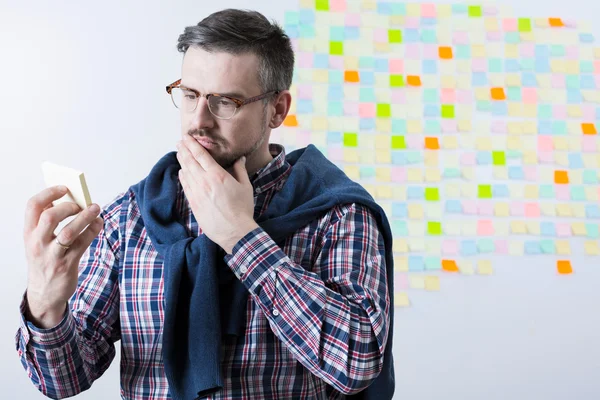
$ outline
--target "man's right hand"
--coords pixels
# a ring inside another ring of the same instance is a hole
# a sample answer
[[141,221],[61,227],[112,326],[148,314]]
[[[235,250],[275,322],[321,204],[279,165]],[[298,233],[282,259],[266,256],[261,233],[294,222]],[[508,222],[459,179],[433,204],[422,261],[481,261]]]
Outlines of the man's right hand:
[[[67,192],[66,187],[54,186],[41,191],[28,201],[25,214],[24,239],[28,269],[27,299],[28,307],[27,319],[39,328],[50,328],[55,326],[62,320],[69,300],[77,288],[79,262],[83,254],[103,227],[103,219],[99,217],[100,207],[94,203],[84,211],[75,203],[65,202],[53,207],[52,201],[62,198]],[[63,220],[80,213],[55,236],[54,231]],[[56,240],[69,249],[61,247]]]

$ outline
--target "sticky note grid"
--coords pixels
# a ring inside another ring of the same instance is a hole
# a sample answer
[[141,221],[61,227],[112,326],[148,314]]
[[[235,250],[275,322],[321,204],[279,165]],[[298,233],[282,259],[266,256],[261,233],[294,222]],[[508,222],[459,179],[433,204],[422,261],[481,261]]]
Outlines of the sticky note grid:
[[301,0],[298,10],[286,12],[284,27],[296,51],[296,65],[292,87],[293,105],[281,129],[273,131],[271,140],[285,145],[288,152],[312,143],[352,179],[360,182],[386,211],[394,237],[396,307],[409,306],[409,291],[415,289],[433,291],[443,289],[444,274],[489,275],[501,267],[491,262],[498,256],[538,258],[536,262],[547,264],[549,273],[571,274],[594,263],[579,263],[583,258],[600,256],[600,51],[588,26],[552,16],[545,18],[515,17],[508,8],[492,3],[481,5],[379,2],[370,0]]

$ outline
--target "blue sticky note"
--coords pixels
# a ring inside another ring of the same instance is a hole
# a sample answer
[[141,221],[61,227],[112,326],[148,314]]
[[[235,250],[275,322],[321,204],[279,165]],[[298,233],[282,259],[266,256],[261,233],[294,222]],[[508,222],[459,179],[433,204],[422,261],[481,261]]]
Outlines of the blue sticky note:
[[550,63],[548,59],[544,58],[536,58],[535,61],[535,72],[538,73],[550,73],[551,71]]
[[529,58],[524,58],[526,59],[522,59],[519,61],[520,65],[522,71],[534,71],[535,69],[535,59]]
[[383,15],[394,15],[392,5],[391,3],[383,2],[378,2],[377,5],[377,10],[378,14]]
[[546,254],[553,254],[556,252],[554,240],[544,239],[540,241],[540,247],[541,253]]
[[587,223],[585,224],[586,228],[587,237],[596,239],[600,237],[600,228],[598,224]]
[[538,133],[541,134],[552,134],[553,132],[553,125],[552,121],[540,120],[538,123]]
[[328,104],[328,116],[343,116],[344,114],[343,106],[343,102],[339,101],[329,101]]
[[582,179],[584,184],[597,184],[599,183],[598,176],[596,170],[584,170],[583,173]]
[[596,89],[596,85],[595,80],[593,75],[586,74],[584,75],[580,75],[580,79],[581,89]]
[[476,255],[478,252],[477,246],[475,241],[473,240],[465,240],[461,241],[460,251],[461,255],[466,256]]
[[594,36],[590,33],[580,33],[579,36],[580,42],[583,43],[593,43],[594,41]]
[[417,164],[422,162],[423,158],[422,152],[420,151],[409,151],[407,152],[406,152],[408,164]]
[[344,36],[345,40],[356,40],[360,38],[360,29],[357,27],[350,26],[346,26],[344,29]]
[[507,59],[505,62],[505,68],[506,72],[519,72],[520,70],[520,64],[518,60],[514,59]]
[[471,57],[471,47],[468,45],[456,45],[455,48],[455,55],[454,55],[456,59],[470,59]]
[[495,245],[493,240],[491,239],[486,238],[484,239],[478,239],[477,244],[478,249],[479,253],[491,253],[495,251]]
[[441,125],[438,119],[429,119],[425,121],[425,133],[430,134],[442,133],[441,132]]
[[375,77],[374,72],[370,71],[361,70],[359,73],[361,85],[374,85],[375,81]]
[[408,231],[407,222],[403,220],[392,220],[392,227],[391,225],[393,235],[396,236],[408,236]]
[[397,165],[404,165],[408,164],[408,162],[404,151],[394,150],[392,150],[392,164]]
[[310,9],[301,9],[299,13],[299,22],[301,25],[306,24],[314,24],[315,22],[315,11]]
[[299,24],[300,33],[300,37],[305,39],[314,38],[316,37],[316,33],[314,25],[310,24],[301,24],[300,26]]
[[403,41],[406,43],[416,43],[420,41],[420,37],[419,32],[417,29],[405,29],[403,32]]
[[296,39],[300,37],[300,29],[298,26],[286,25],[285,28],[285,32],[290,39]]
[[330,26],[329,40],[332,41],[344,41],[345,37],[345,32],[344,27],[340,26],[332,26],[331,28]]
[[546,59],[550,57],[550,52],[547,45],[540,44],[536,44],[535,47],[535,57],[538,58],[544,58]]
[[407,198],[411,200],[420,200],[424,199],[424,191],[422,187],[418,186],[409,186],[407,189]]
[[438,90],[436,89],[429,88],[423,90],[423,101],[426,103],[439,103],[440,101],[440,95]]
[[492,103],[492,114],[495,116],[503,116],[507,115],[508,112],[507,103],[503,101],[496,101]]
[[329,66],[329,55],[327,54],[319,53],[315,53],[313,59],[313,66],[316,68],[323,69],[327,69]]
[[437,43],[437,38],[435,30],[431,29],[422,29],[421,32],[421,40],[423,43],[427,43],[431,44],[433,43]]
[[553,57],[561,57],[565,56],[565,47],[561,45],[550,45],[550,55]]
[[327,133],[327,143],[330,144],[339,144],[343,142],[343,137],[341,132],[336,132],[330,131],[328,132]]
[[522,167],[520,166],[515,166],[513,165],[508,167],[508,173],[509,179],[514,180],[520,180],[524,179],[524,172]]
[[408,210],[407,205],[406,203],[398,202],[393,202],[392,205],[392,216],[396,218],[406,218],[408,215]]
[[332,70],[330,69],[328,73],[329,77],[329,83],[332,84],[342,84],[344,81],[344,72],[340,70]]
[[525,241],[524,247],[526,255],[527,254],[539,254],[541,253],[540,242],[538,241]]
[[476,107],[477,111],[482,112],[490,112],[492,109],[492,102],[488,100],[479,100],[477,101],[476,102]]
[[578,75],[566,75],[566,85],[567,89],[580,89],[580,80]]
[[441,269],[441,261],[440,257],[430,256],[426,256],[425,259],[425,269],[428,270],[437,270]]
[[461,172],[460,168],[445,168],[443,172],[443,177],[446,178],[450,179],[459,178],[461,177]]
[[522,73],[522,83],[523,87],[527,87],[529,88],[538,86],[537,80],[535,74],[527,72],[523,72],[525,73]]
[[422,69],[424,74],[436,74],[437,72],[437,61],[435,60],[423,60],[422,63]]
[[505,42],[511,44],[516,44],[520,43],[520,32],[506,32],[505,35]]
[[584,164],[581,153],[570,153],[568,154],[569,166],[570,168],[575,169],[584,168]]
[[405,119],[398,119],[392,118],[392,133],[397,134],[406,134],[407,132],[407,123]]
[[360,166],[359,171],[360,177],[364,179],[368,179],[372,178],[376,176],[376,172],[374,167],[368,166]]
[[510,101],[521,101],[522,97],[522,92],[520,87],[508,87],[506,90],[507,99]]
[[486,74],[482,72],[474,72],[472,75],[472,85],[476,87],[479,87],[488,85],[488,82]]
[[374,88],[370,87],[360,87],[359,96],[360,102],[367,103],[372,103],[376,102],[375,92]]
[[309,114],[313,113],[313,105],[312,100],[302,99],[298,99],[297,102],[297,113],[300,114]]
[[[539,104],[538,107],[538,118],[543,119],[551,119],[553,115],[552,114],[552,106],[548,104]],[[551,130],[552,129],[547,130],[550,132]]]
[[388,73],[389,71],[389,64],[388,59],[382,58],[375,58],[375,72],[379,72]]
[[544,221],[540,223],[540,231],[542,236],[551,237],[557,236],[556,235],[555,224],[552,222]]
[[488,60],[488,69],[490,73],[499,73],[503,72],[503,66],[502,59],[494,58],[492,58]]
[[423,271],[425,268],[423,257],[421,256],[410,255],[408,258],[408,262],[409,270],[412,271]]
[[359,58],[359,68],[362,69],[373,69],[375,65],[375,61],[373,57],[369,56],[362,56],[360,57]]
[[492,162],[492,155],[490,152],[486,151],[478,151],[476,155],[476,160],[478,165],[490,165]]
[[567,122],[565,121],[554,121],[552,124],[552,134],[557,135],[566,135],[567,133]]
[[328,92],[328,100],[343,100],[344,96],[343,87],[342,85],[329,85]]
[[585,206],[586,213],[586,217],[589,218],[600,218],[600,208],[598,205],[594,204],[590,204]]
[[458,213],[458,214],[462,213],[462,204],[460,200],[450,199],[445,201],[445,211],[449,213]]
[[359,125],[360,129],[364,131],[375,130],[376,124],[375,118],[360,118]]
[[555,198],[555,190],[554,185],[550,184],[543,184],[539,186],[539,197],[543,199],[550,199]]
[[492,190],[493,198],[506,198],[510,196],[509,187],[505,184],[493,184],[492,186]]
[[576,201],[585,201],[588,199],[587,198],[584,186],[578,185],[570,186],[571,200]]
[[421,20],[421,25],[424,26],[429,26],[436,25],[438,21],[437,22],[437,18],[426,17],[422,17]]
[[567,102],[570,104],[578,104],[582,102],[583,100],[581,93],[579,90],[569,89],[567,91]]
[[425,104],[424,109],[424,116],[427,117],[435,117],[440,115],[440,108],[438,105],[430,104]]

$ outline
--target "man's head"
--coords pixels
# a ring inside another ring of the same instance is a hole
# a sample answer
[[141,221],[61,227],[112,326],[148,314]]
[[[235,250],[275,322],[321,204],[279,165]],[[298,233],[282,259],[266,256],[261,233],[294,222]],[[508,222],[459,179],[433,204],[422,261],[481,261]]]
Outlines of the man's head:
[[[194,26],[186,27],[178,42],[178,50],[184,54],[180,87],[194,90],[200,94],[196,109],[181,107],[182,135],[191,135],[197,138],[204,137],[215,144],[205,146],[221,167],[228,168],[241,156],[247,156],[247,168],[251,172],[265,165],[271,158],[268,149],[270,130],[279,127],[288,113],[291,102],[289,90],[293,76],[294,56],[289,38],[277,24],[271,22],[258,12],[229,9],[212,14]],[[184,90],[182,102],[194,103],[194,92]],[[260,100],[237,106],[243,101],[259,95],[265,95]],[[207,99],[207,94],[218,94],[228,97],[211,96]]]

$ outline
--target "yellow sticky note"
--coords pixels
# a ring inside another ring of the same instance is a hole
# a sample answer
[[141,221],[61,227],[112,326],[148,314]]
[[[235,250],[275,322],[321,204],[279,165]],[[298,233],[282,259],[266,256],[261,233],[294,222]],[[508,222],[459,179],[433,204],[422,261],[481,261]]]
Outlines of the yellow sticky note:
[[[360,163],[365,164],[374,164],[375,162],[375,156],[376,154],[372,151],[361,151],[359,155],[360,159]],[[380,150],[378,151],[385,152],[384,150]]]
[[581,222],[573,222],[571,225],[571,229],[574,235],[579,236],[585,236],[587,235],[587,231],[585,223]]
[[455,199],[460,198],[461,194],[461,186],[457,184],[453,183],[449,183],[445,185],[445,194],[447,198],[451,198]]
[[460,272],[465,275],[472,275],[474,274],[474,270],[472,261],[468,260],[461,260],[457,263]]
[[525,234],[527,233],[527,229],[526,225],[523,221],[515,220],[511,222],[511,232],[515,234]]
[[344,171],[349,178],[353,180],[359,180],[360,178],[360,170],[358,166],[352,165],[345,165],[344,167]]
[[501,166],[497,166],[493,168],[494,176],[495,179],[504,180],[508,180],[508,171],[506,167]]
[[538,164],[538,156],[536,151],[523,151],[523,164],[528,165],[534,165]]
[[525,185],[524,192],[525,198],[528,199],[538,199],[539,197],[539,188],[537,185],[527,184],[529,185]]
[[439,291],[440,289],[440,281],[438,276],[426,276],[425,279],[425,289],[429,291]]
[[492,264],[490,260],[479,260],[477,264],[477,270],[478,274],[483,275],[492,275],[493,273],[493,269]]
[[570,255],[571,253],[570,244],[568,240],[556,240],[555,243],[556,250],[556,254],[561,255]]
[[599,201],[599,192],[596,187],[591,186],[587,186],[586,188],[585,186],[586,199],[589,201],[595,202]]
[[417,120],[415,119],[413,120],[408,120],[406,124],[407,129],[408,133],[413,134],[418,134],[423,132],[423,128],[421,120]]
[[387,133],[391,133],[392,129],[392,119],[376,118],[376,129],[378,132]]
[[410,276],[409,274],[409,284],[410,288],[415,289],[424,289],[425,287],[425,281],[424,276],[420,275],[411,274]]
[[571,206],[572,213],[575,218],[585,218],[586,216],[585,205],[581,203],[572,203]]
[[575,75],[576,74],[580,73],[580,67],[579,60],[566,60],[565,63],[565,69],[567,74]]
[[458,147],[458,142],[456,138],[456,136],[443,136],[442,139],[442,148],[447,149],[457,149]]
[[464,183],[460,185],[460,192],[464,198],[471,199],[475,198],[477,197],[478,187],[475,185],[471,183]]
[[584,247],[586,255],[593,255],[595,256],[600,255],[600,248],[597,241],[587,241],[584,243]]
[[506,58],[515,59],[519,59],[519,46],[514,44],[506,44],[505,47],[505,56]]
[[375,160],[380,164],[387,164],[391,163],[391,150],[377,150],[375,153]]
[[377,181],[382,182],[390,182],[391,180],[391,169],[388,167],[377,167],[376,170],[376,177]]
[[522,117],[523,115],[523,108],[520,103],[516,102],[512,102],[508,104],[508,115],[512,117]]
[[518,135],[523,133],[522,128],[522,124],[519,122],[512,121],[507,123],[507,127],[508,133],[514,135]]
[[409,218],[414,219],[423,219],[424,214],[422,206],[420,204],[416,204],[412,203],[414,204],[408,204],[408,212]]
[[[523,104],[523,117],[535,119],[538,113],[537,104]],[[524,124],[524,133],[529,134],[537,134],[537,121],[526,121],[522,124]]]
[[571,217],[572,213],[570,205],[565,203],[561,203],[556,205],[556,211],[558,216],[561,217]]
[[492,151],[492,142],[490,137],[485,136],[481,136],[476,138],[476,147],[478,150],[485,151]]
[[394,271],[405,272],[409,271],[408,258],[403,256],[395,256],[393,257],[394,261]]
[[505,82],[506,86],[520,87],[522,86],[521,79],[521,74],[507,73],[505,77]]
[[328,122],[326,117],[324,117],[314,116],[312,122],[312,130],[315,131],[327,131],[328,129]]
[[500,217],[506,217],[510,216],[510,208],[508,203],[498,202],[499,203],[495,203],[494,208],[495,216]]
[[383,199],[387,200],[391,200],[393,198],[392,189],[389,185],[378,185],[376,188],[376,196],[375,196],[377,200]]
[[509,244],[509,254],[515,256],[519,256],[524,254],[524,246],[523,242],[519,241],[510,241]]
[[475,175],[474,170],[474,168],[468,167],[465,167],[461,168],[461,176],[466,180],[470,181],[474,180]]
[[550,74],[537,74],[536,77],[537,82],[539,87],[542,88],[550,88],[551,86],[551,78]]
[[397,292],[395,293],[394,294],[394,306],[397,307],[408,307],[410,306],[410,302],[407,293],[403,292]]
[[408,251],[408,244],[406,240],[402,239],[394,239],[393,244],[393,251],[399,253],[407,253]]
[[359,160],[359,156],[358,151],[357,149],[349,148],[344,148],[344,161],[350,163],[357,163]]
[[567,108],[567,114],[569,117],[576,118],[582,118],[583,116],[583,111],[580,105],[568,105]]
[[595,49],[594,47],[594,56],[596,59],[600,59],[600,47],[596,47]]
[[541,233],[540,223],[537,221],[527,221],[526,224],[527,228],[527,232],[532,235],[540,235]]
[[500,30],[498,22],[498,19],[495,17],[485,17],[484,20],[484,26],[486,31],[498,31]]
[[458,123],[458,128],[459,132],[470,132],[472,129],[472,125],[470,120],[459,120]]
[[436,168],[427,168],[425,172],[425,180],[428,182],[438,182],[442,179],[441,178],[440,170]]
[[552,203],[540,203],[540,208],[542,215],[547,216],[556,216],[556,209],[554,204]]
[[423,181],[422,170],[417,168],[408,168],[407,171],[407,178],[408,182],[417,183],[419,183]]
[[344,69],[347,70],[358,70],[359,68],[359,57],[357,56],[344,56]]
[[442,88],[447,89],[452,89],[456,88],[456,80],[454,76],[450,75],[443,75],[440,80],[441,86]]
[[427,166],[434,167],[439,165],[439,158],[438,156],[439,152],[437,151],[425,151],[424,154],[424,164]]

